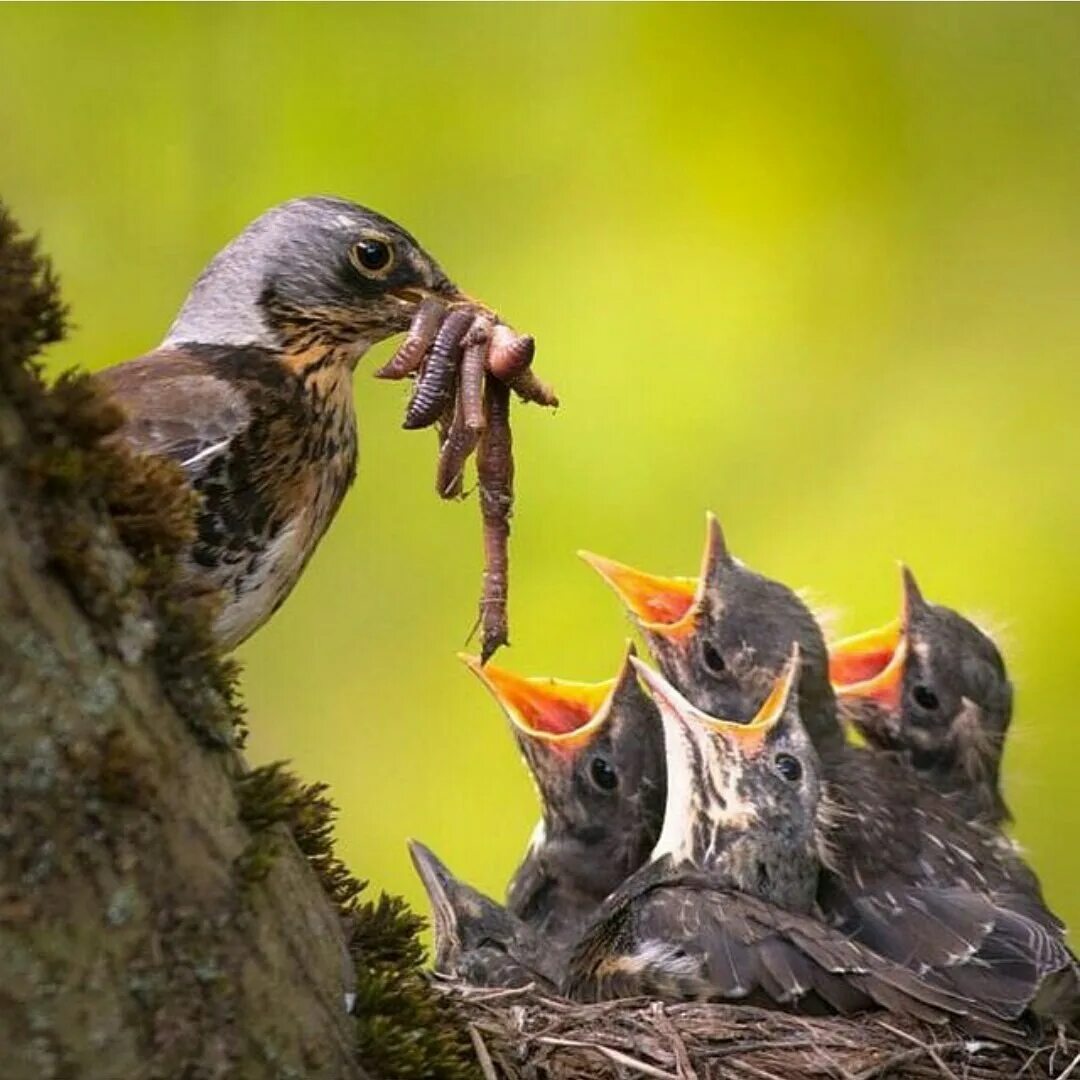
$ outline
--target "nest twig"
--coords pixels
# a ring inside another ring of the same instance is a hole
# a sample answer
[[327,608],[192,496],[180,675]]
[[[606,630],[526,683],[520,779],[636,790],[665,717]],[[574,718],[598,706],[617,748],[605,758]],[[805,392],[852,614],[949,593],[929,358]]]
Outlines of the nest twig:
[[1080,1078],[1080,1042],[1059,1038],[1028,1050],[975,1039],[951,1028],[936,1028],[875,1012],[852,1018],[799,1016],[740,1005],[708,1004],[669,1004],[639,999],[584,1005],[545,995],[532,988],[491,990],[436,976],[436,986],[453,1001],[467,1024],[485,1080],[787,1080],[940,1080],[1003,1080],[1007,1078]]

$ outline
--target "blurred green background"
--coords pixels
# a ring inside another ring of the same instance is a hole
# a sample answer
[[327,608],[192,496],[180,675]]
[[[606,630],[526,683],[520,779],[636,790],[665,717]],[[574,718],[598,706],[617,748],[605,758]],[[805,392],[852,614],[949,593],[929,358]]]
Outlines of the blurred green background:
[[[1069,5],[673,6],[485,6],[5,6],[0,12],[0,193],[55,256],[78,328],[50,365],[99,367],[139,354],[159,341],[192,280],[213,252],[265,207],[300,193],[340,193],[383,211],[412,229],[458,281],[538,338],[538,366],[565,402],[558,414],[516,409],[519,503],[513,536],[512,645],[499,659],[520,671],[596,680],[613,674],[628,628],[613,597],[573,553],[582,546],[658,571],[695,573],[706,507],[719,513],[735,551],[764,572],[812,589],[846,632],[887,620],[898,604],[897,557],[911,562],[928,595],[998,624],[1018,687],[1018,712],[1006,764],[1018,835],[1064,916],[1080,920],[1078,646],[1080,518],[1080,8]],[[306,778],[328,780],[341,807],[341,852],[359,873],[422,904],[403,841],[419,836],[475,884],[498,895],[534,823],[535,799],[493,701],[454,657],[472,623],[481,567],[477,505],[439,504],[433,493],[434,437],[399,430],[405,389],[369,378],[385,347],[360,367],[356,388],[362,435],[361,477],[305,577],[278,617],[242,650],[254,760],[292,758]]]

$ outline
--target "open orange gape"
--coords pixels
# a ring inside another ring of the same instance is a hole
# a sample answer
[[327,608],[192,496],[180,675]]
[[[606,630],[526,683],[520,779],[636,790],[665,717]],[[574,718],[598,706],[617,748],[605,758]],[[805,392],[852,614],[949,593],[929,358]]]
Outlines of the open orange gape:
[[578,554],[594,569],[616,593],[643,631],[672,639],[684,637],[693,631],[696,617],[702,606],[706,584],[711,571],[728,555],[718,520],[711,512],[707,517],[707,535],[699,577],[665,576],[651,574],[583,550]]
[[571,749],[588,742],[593,732],[603,726],[610,702],[619,683],[619,677],[595,683],[576,682],[546,677],[524,677],[491,664],[482,665],[478,657],[461,654],[461,659],[482,681],[498,702],[516,730],[531,739]]
[[631,662],[663,714],[679,720],[694,723],[720,737],[743,756],[752,757],[762,749],[768,736],[778,725],[784,714],[796,684],[801,665],[800,648],[795,644],[788,662],[777,677],[767,696],[752,719],[745,723],[714,717],[699,709],[690,702],[656,670],[636,658],[632,658]]
[[904,672],[910,649],[910,625],[912,612],[921,598],[913,576],[907,567],[901,566],[903,591],[900,616],[881,627],[843,639],[830,647],[829,673],[834,689],[841,698],[871,700],[891,711],[900,707]]

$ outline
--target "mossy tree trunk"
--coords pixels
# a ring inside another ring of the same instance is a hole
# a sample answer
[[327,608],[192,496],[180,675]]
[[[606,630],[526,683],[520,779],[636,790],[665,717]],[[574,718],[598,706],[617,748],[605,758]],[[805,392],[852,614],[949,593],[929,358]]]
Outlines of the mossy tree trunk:
[[300,853],[287,845],[261,882],[248,882],[235,868],[252,839],[238,817],[228,755],[199,746],[144,667],[107,655],[62,588],[43,574],[33,537],[16,527],[16,509],[26,525],[26,493],[0,468],[0,686],[4,732],[0,763],[0,968],[4,973],[0,1019],[0,1055],[6,1080],[71,1077],[356,1076],[345,1006],[347,954],[335,913]]
[[[46,1080],[65,1077],[362,1077],[345,1000],[354,978],[340,919],[312,869],[282,826],[276,826],[276,857],[256,875],[248,872],[253,833],[241,819],[235,776],[244,768],[228,737],[196,737],[160,680],[163,632],[142,589],[144,576],[92,499],[79,494],[89,469],[75,433],[58,422],[50,440],[48,408],[28,372],[14,368],[10,354],[0,395],[0,1043],[0,1074],[7,1080]],[[0,317],[18,321],[10,306]]]
[[120,418],[87,377],[64,378],[46,389],[34,357],[64,332],[65,312],[49,267],[0,204],[0,1076],[5,1080],[209,1080],[213,1078],[460,1078],[477,1074],[476,1061],[455,1009],[431,989],[421,971],[420,922],[392,897],[361,903],[362,886],[332,854],[333,807],[319,784],[304,786],[279,765],[248,770],[239,752],[242,733],[232,668],[214,654],[207,601],[184,596],[175,579],[175,553],[191,536],[194,496],[172,464],[134,457],[108,441]]

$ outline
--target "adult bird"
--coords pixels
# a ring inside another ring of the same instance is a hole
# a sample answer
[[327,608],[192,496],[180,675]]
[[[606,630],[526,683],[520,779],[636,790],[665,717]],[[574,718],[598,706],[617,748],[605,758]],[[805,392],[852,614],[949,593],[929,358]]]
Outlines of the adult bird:
[[841,640],[830,647],[830,674],[844,721],[852,724],[871,747],[904,756],[927,784],[953,801],[963,815],[997,828],[1012,819],[1000,787],[1001,760],[1012,712],[1012,687],[1000,652],[991,638],[957,611],[926,601],[910,569],[902,567],[903,593],[900,616],[885,626]]
[[602,901],[646,860],[659,835],[665,796],[663,737],[657,708],[638,683],[631,661],[634,654],[631,646],[616,677],[597,684],[542,678],[526,678],[470,657],[463,657],[501,705],[540,797],[542,814],[521,864],[510,881],[507,900],[508,909],[551,940],[566,941],[574,939]]
[[102,371],[95,377],[123,409],[126,419],[115,437],[138,452],[163,455],[178,463],[201,498],[193,542],[181,561],[184,584],[194,593],[218,593],[221,598],[213,628],[223,649],[235,648],[266,621],[292,590],[335,514],[357,471],[357,432],[351,380],[358,361],[371,346],[406,329],[421,302],[432,297],[453,305],[467,300],[411,234],[387,218],[341,198],[307,197],[290,200],[262,214],[214,257],[196,281],[161,344],[147,355]]

